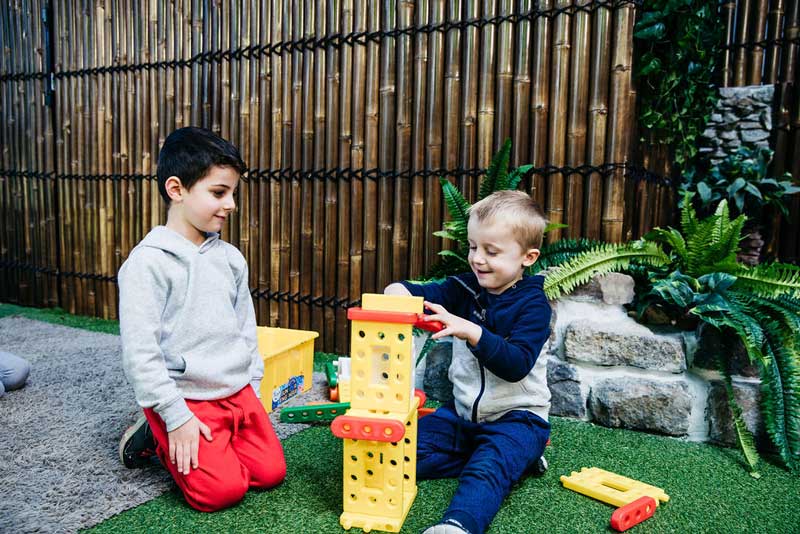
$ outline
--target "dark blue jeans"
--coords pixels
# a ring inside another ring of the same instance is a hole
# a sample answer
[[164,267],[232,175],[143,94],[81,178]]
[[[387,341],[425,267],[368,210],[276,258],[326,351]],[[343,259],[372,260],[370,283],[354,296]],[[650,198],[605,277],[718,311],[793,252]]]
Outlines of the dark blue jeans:
[[539,417],[527,411],[511,411],[495,422],[475,423],[460,418],[451,404],[442,407],[419,421],[417,461],[417,479],[450,478],[459,477],[458,487],[442,520],[455,519],[473,534],[482,534],[491,522],[514,484],[522,478],[541,456],[550,433],[550,425]]

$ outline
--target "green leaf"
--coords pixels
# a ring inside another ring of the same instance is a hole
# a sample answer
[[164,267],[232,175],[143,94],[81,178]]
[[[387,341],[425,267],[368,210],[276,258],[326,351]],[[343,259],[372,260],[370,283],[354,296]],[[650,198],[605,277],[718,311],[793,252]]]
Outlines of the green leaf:
[[494,156],[481,183],[477,200],[481,200],[496,191],[508,189],[508,170],[510,158],[511,146],[511,139],[506,139],[501,148]]
[[656,40],[660,39],[664,36],[666,29],[665,24],[658,22],[642,29],[634,33],[634,37],[639,39],[646,40]]

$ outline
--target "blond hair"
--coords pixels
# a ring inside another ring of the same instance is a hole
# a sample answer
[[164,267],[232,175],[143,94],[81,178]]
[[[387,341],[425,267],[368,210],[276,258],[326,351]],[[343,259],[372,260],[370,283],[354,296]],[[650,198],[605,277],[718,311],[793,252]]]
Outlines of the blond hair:
[[501,223],[508,226],[513,236],[519,243],[523,250],[533,249],[539,249],[542,245],[544,230],[547,222],[539,205],[527,194],[521,191],[509,190],[498,191],[475,203],[469,210],[470,219],[475,218],[478,222],[486,224]]

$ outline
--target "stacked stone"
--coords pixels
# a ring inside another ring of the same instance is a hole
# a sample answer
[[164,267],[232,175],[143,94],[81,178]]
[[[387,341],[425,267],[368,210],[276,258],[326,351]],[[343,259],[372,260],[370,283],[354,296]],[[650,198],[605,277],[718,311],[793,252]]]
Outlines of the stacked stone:
[[702,136],[700,152],[707,154],[713,165],[717,165],[728,155],[734,154],[740,146],[760,147],[768,147],[772,128],[774,85],[760,85],[758,86],[732,87],[720,88],[720,98]]

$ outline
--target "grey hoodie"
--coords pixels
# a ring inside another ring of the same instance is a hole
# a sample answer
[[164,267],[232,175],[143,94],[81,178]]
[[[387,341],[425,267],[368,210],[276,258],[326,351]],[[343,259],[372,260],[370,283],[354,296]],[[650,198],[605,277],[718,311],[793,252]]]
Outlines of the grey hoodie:
[[157,226],[132,251],[118,273],[120,293],[120,324],[124,370],[140,406],[154,409],[163,419],[169,432],[176,429],[193,417],[184,399],[201,400],[220,399],[234,394],[250,383],[258,395],[264,366],[257,347],[255,314],[249,289],[247,263],[240,252],[213,233],[199,246],[165,226]]

